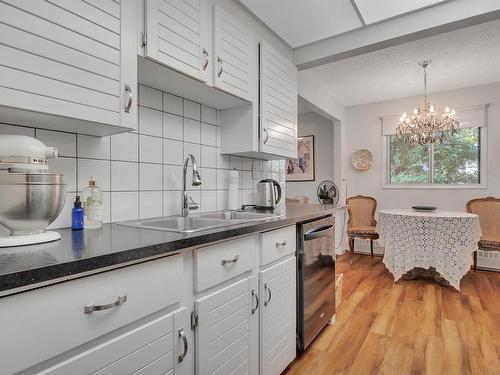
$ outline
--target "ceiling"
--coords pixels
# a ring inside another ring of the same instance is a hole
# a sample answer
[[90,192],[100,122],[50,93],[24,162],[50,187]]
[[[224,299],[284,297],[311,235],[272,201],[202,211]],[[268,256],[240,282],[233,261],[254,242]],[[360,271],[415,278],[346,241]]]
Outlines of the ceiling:
[[300,79],[309,79],[320,87],[326,87],[336,101],[349,106],[423,94],[423,72],[416,62],[428,58],[433,60],[428,69],[428,86],[430,92],[442,91],[496,82],[500,82],[500,70],[498,66],[500,59],[500,20],[497,20],[407,43],[304,70],[300,72]]
[[452,0],[270,0],[239,0],[245,6],[293,48],[301,46],[363,27],[431,6]]

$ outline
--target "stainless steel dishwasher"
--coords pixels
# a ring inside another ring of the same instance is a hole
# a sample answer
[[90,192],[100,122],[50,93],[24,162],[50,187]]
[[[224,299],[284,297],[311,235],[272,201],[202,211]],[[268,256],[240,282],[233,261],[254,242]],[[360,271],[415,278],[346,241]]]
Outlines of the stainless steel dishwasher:
[[321,219],[299,224],[297,228],[298,243],[297,254],[297,345],[299,350],[305,350],[309,345],[335,314],[335,217],[327,217]]

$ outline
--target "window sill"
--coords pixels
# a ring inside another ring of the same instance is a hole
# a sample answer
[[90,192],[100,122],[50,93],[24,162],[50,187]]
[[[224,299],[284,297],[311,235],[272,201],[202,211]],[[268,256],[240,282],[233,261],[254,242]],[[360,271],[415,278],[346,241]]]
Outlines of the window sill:
[[486,189],[489,187],[485,184],[464,184],[460,185],[460,184],[455,185],[433,184],[383,184],[381,189],[408,189],[413,190],[411,189],[418,190],[449,190],[464,189],[468,190],[473,189]]

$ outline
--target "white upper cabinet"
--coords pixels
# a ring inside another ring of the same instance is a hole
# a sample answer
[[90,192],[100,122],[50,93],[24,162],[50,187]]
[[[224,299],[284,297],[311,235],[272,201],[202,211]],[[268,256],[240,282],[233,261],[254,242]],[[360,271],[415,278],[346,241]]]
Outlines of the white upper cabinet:
[[210,49],[207,42],[210,32],[207,20],[208,6],[206,0],[146,0],[145,17],[147,38],[145,48],[145,56],[183,73],[205,82],[209,81],[211,72]]
[[263,152],[281,156],[288,158],[297,158],[297,67],[284,57],[266,42],[262,41],[260,45],[260,127],[261,131],[260,138],[260,150]]
[[236,18],[218,6],[214,6],[214,40],[213,38],[215,63],[214,64],[214,86],[235,95],[252,102],[254,85],[253,82],[256,78],[255,72],[257,68],[253,51],[253,40],[251,31]]
[[137,3],[133,0],[114,1],[110,0],[66,1],[62,0],[7,0],[0,3],[0,53],[2,60],[0,71],[0,122],[10,121],[27,126],[40,126],[65,131],[96,135],[106,135],[136,128],[137,67],[136,46]]

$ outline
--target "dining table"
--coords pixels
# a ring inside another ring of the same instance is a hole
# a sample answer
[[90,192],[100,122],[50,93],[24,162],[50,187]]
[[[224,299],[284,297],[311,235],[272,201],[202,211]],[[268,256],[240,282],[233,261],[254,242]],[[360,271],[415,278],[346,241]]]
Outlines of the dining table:
[[443,285],[453,287],[460,291],[460,281],[470,269],[473,253],[478,250],[478,244],[481,234],[479,219],[477,215],[464,212],[443,211],[439,210],[422,212],[411,209],[392,209],[388,210],[381,210],[378,217],[377,230],[380,236],[379,243],[385,247],[383,262],[394,277],[395,282],[402,278],[411,279],[422,276],[431,278]]

